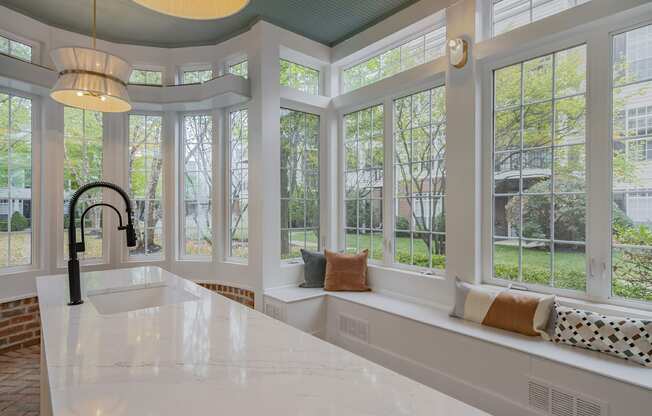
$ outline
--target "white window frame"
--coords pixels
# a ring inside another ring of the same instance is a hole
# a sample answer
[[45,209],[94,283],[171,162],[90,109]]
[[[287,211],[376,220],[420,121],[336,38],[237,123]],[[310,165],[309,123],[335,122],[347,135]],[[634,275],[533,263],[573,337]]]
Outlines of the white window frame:
[[[281,98],[279,110],[279,122],[280,120],[280,110],[285,109],[310,114],[318,116],[320,125],[319,132],[319,190],[320,194],[319,205],[319,212],[320,216],[319,223],[319,238],[318,243],[319,251],[329,247],[327,245],[328,238],[327,234],[328,230],[328,200],[322,196],[327,195],[328,187],[326,182],[328,173],[326,170],[328,162],[328,153],[327,148],[328,142],[327,121],[328,113],[327,109]],[[303,263],[300,257],[284,259],[281,258],[281,252],[279,251],[278,255],[282,266]],[[279,220],[279,237],[282,228]],[[281,200],[280,191],[279,187],[279,205]],[[281,167],[279,162],[278,168],[280,173]],[[279,139],[279,147],[281,142]]]
[[[580,6],[586,3],[577,4],[574,6],[560,10],[558,12],[542,18],[535,20],[533,15],[534,7],[534,0],[521,0],[521,4],[529,3],[528,9],[529,15],[529,22],[516,28],[497,34],[495,32],[494,11],[494,7],[498,0],[489,0],[489,4],[484,8],[480,9],[483,13],[483,29],[486,28],[485,38],[487,39],[505,34],[517,29],[524,27],[537,21],[542,20],[548,17],[556,15]],[[485,0],[478,0],[479,2],[483,2]],[[546,0],[550,2],[555,0]],[[578,2],[582,0],[574,0]]]
[[[63,268],[67,266],[67,259],[65,258],[63,241],[67,241],[65,236],[69,229],[64,229],[64,217],[66,213],[64,210],[64,185],[65,151],[64,147],[65,137],[65,125],[64,110],[65,106],[62,105],[60,114],[62,118],[61,124],[62,128],[61,135],[61,159],[56,171],[60,178],[56,182],[60,184],[60,189],[57,190],[58,196],[57,204],[59,212],[58,219],[58,241],[63,243],[57,244],[57,261],[58,267]],[[95,208],[101,209],[102,221],[102,257],[89,259],[80,259],[80,266],[95,266],[110,264],[110,252],[112,233],[108,222],[109,219],[104,208]],[[110,129],[108,125],[110,123],[105,112],[102,117],[102,180],[106,180],[111,177],[112,172],[109,166],[112,165],[111,155],[107,145],[107,139]],[[102,200],[108,201],[108,191],[102,190]]]
[[[394,101],[403,97],[444,86],[446,74],[442,72],[434,76],[432,80],[415,85],[379,99],[367,101],[362,104],[340,109],[338,116],[338,197],[337,244],[338,250],[345,250],[346,209],[345,202],[345,151],[344,147],[346,128],[344,121],[344,116],[374,106],[383,105],[384,113],[384,162],[383,211],[383,261],[368,259],[370,264],[400,271],[416,273],[424,277],[445,277],[445,270],[440,269],[401,264],[394,261],[394,228],[395,224],[394,179]],[[446,152],[446,158],[450,155]]]
[[168,189],[166,174],[168,164],[166,148],[166,113],[149,111],[140,111],[136,110],[126,114],[125,121],[125,146],[123,154],[126,175],[125,180],[125,190],[130,194],[130,188],[131,176],[128,170],[129,162],[130,134],[129,136],[130,127],[129,120],[131,115],[136,115],[156,117],[161,117],[161,136],[160,153],[163,160],[161,173],[162,189],[161,201],[162,219],[162,232],[163,250],[157,254],[150,254],[130,255],[129,248],[125,247],[122,258],[122,262],[129,263],[160,262],[165,260],[168,249],[167,244],[168,242],[167,235],[174,227],[169,226],[168,220],[174,216],[169,215],[166,202]]
[[[249,60],[247,56],[239,56],[239,57],[227,60],[224,63],[223,74],[232,74],[230,71],[231,67],[239,65],[246,62],[247,64],[247,75],[246,79],[249,79]],[[229,111],[235,111],[237,110],[229,109]]]
[[[48,240],[40,238],[44,235],[41,231],[41,200],[42,196],[41,185],[41,127],[41,99],[37,96],[8,88],[0,87],[0,92],[13,96],[17,96],[30,99],[32,108],[31,123],[31,130],[32,154],[31,158],[32,168],[32,188],[31,208],[32,212],[31,251],[31,261],[29,265],[23,265],[0,268],[0,276],[9,275],[39,270],[42,266],[41,261],[41,242]],[[9,206],[9,200],[7,199],[7,206]]]
[[[26,45],[31,47],[31,61],[23,61],[28,62],[35,64],[40,64],[40,43],[31,39],[23,37],[2,29],[0,29],[0,36],[4,37],[12,41],[18,42]],[[20,58],[16,57],[12,55],[8,55],[16,59],[23,60]]]
[[[652,23],[649,16],[634,24],[622,17],[610,18],[603,24],[552,42],[537,41],[532,45],[525,45],[514,52],[511,56],[485,60],[480,63],[482,82],[481,102],[482,114],[482,199],[482,226],[481,237],[482,255],[481,270],[482,280],[485,284],[508,287],[513,286],[536,292],[554,294],[570,300],[586,301],[650,311],[652,307],[652,302],[618,298],[611,295],[611,259],[611,222],[603,219],[611,217],[612,196],[611,177],[613,124],[612,101],[612,53],[613,37],[617,35]],[[577,46],[587,44],[586,129],[586,198],[587,202],[586,259],[586,293],[577,291],[493,278],[493,193],[492,189],[493,161],[493,71],[501,68]],[[609,166],[607,179],[604,166]]]
[[[442,13],[442,16],[438,18],[435,24],[414,32],[402,38],[370,53],[366,54],[360,58],[339,68],[339,90],[341,94],[346,94],[375,84],[387,78],[382,78],[375,82],[352,90],[346,91],[344,83],[344,72],[354,67],[364,63],[400,46],[407,44],[434,31],[443,27],[448,31],[446,15]],[[433,59],[436,60],[446,56],[445,54]],[[434,61],[433,60],[425,62],[423,64]],[[396,74],[404,72],[403,69]]]
[[312,96],[321,96],[323,89],[323,84],[324,76],[322,68],[317,68],[313,65],[306,64],[298,61],[303,61],[300,59],[294,59],[294,57],[287,57],[281,56],[279,60],[279,69],[282,60],[290,64],[305,68],[311,70],[316,71],[318,76],[317,85],[317,89],[316,94],[310,93],[312,92],[303,91],[293,87],[285,85],[279,83],[282,88],[289,88],[304,94]]
[[186,85],[199,85],[202,83],[187,83],[189,84],[184,83],[184,75],[186,72],[205,71],[212,71],[212,80],[217,76],[216,72],[212,65],[207,63],[205,64],[199,64],[185,65],[179,68],[179,71],[177,75],[178,79],[176,84],[181,86]]
[[[234,263],[245,264],[249,263],[249,257],[240,257],[231,255],[231,173],[231,126],[230,119],[231,113],[241,111],[249,111],[248,105],[240,105],[224,109],[224,116],[225,120],[224,125],[225,136],[224,145],[224,188],[225,192],[224,199],[223,222],[226,226],[224,228],[224,250],[223,257],[225,261]],[[248,187],[250,193],[250,177],[248,174]],[[249,148],[248,153],[249,160],[251,154]],[[247,199],[251,200],[251,194]],[[249,228],[248,232],[252,231]]]
[[[371,230],[373,235],[382,235],[383,247],[383,261],[372,258],[370,253],[368,260],[368,264],[380,265],[384,265],[386,256],[387,238],[385,231],[386,211],[386,188],[387,186],[385,178],[387,174],[385,170],[387,165],[386,161],[387,155],[386,143],[387,141],[385,130],[387,125],[386,118],[387,116],[384,99],[383,101],[368,105],[364,105],[342,112],[339,117],[340,143],[338,147],[338,177],[341,177],[338,195],[340,202],[338,205],[341,211],[339,216],[338,231],[341,235],[338,245],[338,249],[346,251],[346,239],[347,229],[353,229],[352,227],[347,227],[346,208],[346,154],[345,143],[347,139],[346,134],[346,125],[345,118],[350,115],[362,111],[380,106],[383,108],[383,149],[384,153],[383,162],[383,185],[382,214],[381,221],[383,226],[382,233]],[[359,231],[359,227],[354,228]]]
[[176,260],[180,262],[212,262],[216,254],[217,247],[215,243],[217,238],[215,219],[216,219],[215,210],[219,208],[216,204],[216,189],[214,185],[211,194],[212,211],[211,212],[211,234],[213,242],[211,255],[190,255],[185,253],[185,229],[184,225],[185,213],[185,195],[184,178],[185,172],[184,155],[185,137],[184,120],[186,116],[206,115],[212,118],[212,171],[213,185],[215,182],[215,174],[216,158],[219,154],[216,150],[216,146],[218,139],[216,121],[213,111],[209,110],[197,110],[199,111],[183,112],[178,113],[178,141],[175,147],[176,151],[177,168],[175,173],[177,198],[175,198],[175,209],[177,213],[177,222],[175,244]]
[[158,87],[165,86],[165,71],[163,67],[159,67],[143,65],[141,66],[134,66],[133,71],[156,72],[161,72],[161,84],[142,84],[136,83],[134,84],[129,82],[128,84],[130,85],[149,86],[153,86]]

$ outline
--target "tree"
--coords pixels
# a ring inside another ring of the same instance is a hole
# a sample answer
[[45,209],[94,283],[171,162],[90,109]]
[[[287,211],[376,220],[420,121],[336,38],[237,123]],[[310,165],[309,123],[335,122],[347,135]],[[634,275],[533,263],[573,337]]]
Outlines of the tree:
[[[85,184],[102,179],[103,142],[103,113],[68,107],[64,107],[64,199],[69,199],[75,191]],[[87,250],[84,256],[91,257],[101,257],[101,245],[88,244],[89,240],[101,241],[102,213],[100,209],[96,209],[85,217],[86,221],[84,225],[90,238],[87,237]],[[77,206],[76,218],[80,218],[86,207],[102,200],[102,190],[96,189],[88,192],[81,198]],[[69,219],[68,212],[64,212],[64,227],[67,228]],[[67,243],[64,247],[64,252],[67,253]]]
[[131,115],[129,120],[130,132],[129,165],[131,193],[136,202],[136,217],[139,235],[137,246],[133,251],[147,254],[160,251],[162,247],[156,242],[154,233],[146,232],[146,228],[154,228],[161,219],[160,210],[160,186],[163,162],[161,155],[161,118],[156,116]]
[[319,208],[319,117],[315,115],[296,111],[283,109],[281,113],[280,125],[281,149],[281,226],[283,230],[281,234],[281,252],[283,257],[291,256],[291,239],[290,230],[295,229],[301,231],[312,228],[318,228]]
[[[242,228],[248,228],[247,222],[248,218],[248,197],[247,193],[248,185],[248,113],[246,109],[230,113],[230,146],[231,180],[230,178],[231,192],[230,198],[231,207],[230,211],[231,215],[231,228],[230,233],[232,242],[241,238],[248,240],[248,236],[238,236],[237,233]],[[242,245],[246,241],[240,241]]]
[[[186,216],[191,218],[199,234],[199,240],[208,246],[212,246],[211,214],[212,210],[212,148],[213,140],[211,115],[199,115],[185,116],[184,121],[185,136],[184,145],[184,172],[186,209],[190,203],[194,205],[194,209],[186,210]],[[204,204],[205,210],[201,211]]]
[[[443,198],[438,198],[446,193],[446,174],[444,161],[445,151],[445,113],[445,87],[441,87],[397,100],[395,106],[396,121],[395,144],[395,157],[397,165],[397,195],[409,195],[413,198],[405,198],[415,230],[430,252],[437,255],[445,255],[445,242],[439,239],[431,239],[428,232],[443,229],[443,206]],[[419,212],[430,215],[415,215]],[[396,225],[400,225],[400,217]]]

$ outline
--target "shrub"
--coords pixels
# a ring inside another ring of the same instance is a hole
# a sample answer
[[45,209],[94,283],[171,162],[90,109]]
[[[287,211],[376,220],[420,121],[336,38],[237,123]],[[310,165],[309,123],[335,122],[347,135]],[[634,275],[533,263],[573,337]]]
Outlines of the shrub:
[[[18,231],[22,231],[30,227],[30,223],[28,219],[23,216],[20,212],[14,212],[11,217],[11,231],[14,232]],[[8,225],[9,221],[5,220],[0,220],[0,232],[8,232]]]
[[[430,268],[428,255],[424,253],[414,253],[413,263],[409,251],[398,251],[395,256],[395,261],[398,263],[410,265],[412,264],[416,266]],[[445,269],[445,255],[439,255],[433,254],[432,263],[432,268],[437,269]]]
[[22,231],[30,227],[30,224],[28,219],[23,216],[20,212],[15,212],[12,214],[11,221],[11,225],[12,231]]

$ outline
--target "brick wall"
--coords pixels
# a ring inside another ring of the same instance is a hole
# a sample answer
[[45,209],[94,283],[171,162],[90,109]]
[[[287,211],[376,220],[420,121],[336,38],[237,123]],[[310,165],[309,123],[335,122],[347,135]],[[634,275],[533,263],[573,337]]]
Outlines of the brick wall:
[[0,352],[4,352],[29,346],[39,344],[41,335],[39,309],[37,296],[0,304]]
[[201,286],[224,296],[237,302],[249,307],[253,309],[255,307],[255,303],[254,292],[249,290],[220,284],[210,283],[196,283]]
[[[33,345],[39,344],[41,333],[38,300],[37,296],[3,303],[0,303],[0,353]],[[251,308],[254,308],[254,292],[249,290],[220,284],[210,283],[197,283],[200,285],[217,293]]]

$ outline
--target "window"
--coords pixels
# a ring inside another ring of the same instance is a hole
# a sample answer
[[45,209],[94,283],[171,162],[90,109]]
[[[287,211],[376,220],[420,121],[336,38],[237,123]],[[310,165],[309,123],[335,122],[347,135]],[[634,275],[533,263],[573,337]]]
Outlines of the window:
[[345,134],[344,146],[345,170],[345,207],[346,211],[345,236],[346,251],[350,253],[357,253],[362,250],[368,249],[370,258],[376,260],[383,260],[383,195],[384,173],[384,108],[382,104],[374,107],[362,110],[344,116]]
[[591,0],[493,0],[492,15],[493,36],[501,34],[561,12],[581,4],[586,3]]
[[320,246],[320,204],[319,195],[320,191],[319,158],[320,119],[317,115],[281,108],[281,259],[300,258],[300,248],[306,248],[312,250],[318,250]]
[[30,99],[10,94],[0,92],[0,269],[17,266],[31,265],[32,261],[32,103]]
[[213,240],[212,231],[212,179],[213,121],[211,116],[207,114],[195,114],[183,116],[183,140],[181,156],[182,157],[183,179],[181,194],[183,198],[182,215],[182,247],[181,254],[185,256],[211,256]]
[[647,26],[617,35],[613,39],[613,158],[612,267],[612,295],[616,297],[637,300],[652,301],[652,217],[652,171],[647,161],[651,160],[652,146],[652,26]]
[[586,291],[586,260],[585,256],[586,234],[585,121],[586,109],[586,45],[576,47],[533,59],[494,71],[493,180],[493,275],[497,278],[557,288]]
[[129,81],[130,84],[145,85],[155,85],[159,86],[162,85],[162,72],[158,71],[134,69],[131,74]]
[[239,63],[235,64],[229,66],[228,71],[231,74],[240,76],[244,78],[248,78],[248,61],[246,60]]
[[32,47],[28,45],[8,38],[0,35],[0,53],[3,53],[25,61],[31,62],[32,58]]
[[624,143],[626,151],[627,159],[632,162],[652,161],[652,139],[632,139],[634,140],[629,140]]
[[134,206],[134,218],[138,241],[137,246],[129,252],[130,256],[155,256],[162,257],[164,240],[163,231],[163,159],[161,134],[162,116],[130,114],[129,119],[129,184],[130,197]]
[[229,239],[229,257],[248,258],[248,252],[248,139],[248,111],[244,109],[230,113],[229,133],[229,159],[230,163],[229,178],[230,200],[229,211],[230,230]]
[[203,83],[209,81],[213,78],[213,74],[211,68],[206,70],[197,70],[183,71],[182,84],[190,84]]
[[384,52],[343,71],[343,91],[348,92],[366,86],[414,67],[431,61],[445,55],[446,31],[446,26],[442,25],[436,29]]
[[[64,180],[64,258],[68,259],[68,235],[67,231],[69,222],[68,208],[70,199],[77,189],[90,182],[103,180],[103,122],[102,113],[69,107],[64,107],[64,168],[63,172]],[[84,220],[85,234],[85,252],[79,254],[79,259],[101,259],[103,255],[102,207],[98,207],[88,212]],[[76,209],[76,216],[78,237],[77,241],[81,241],[81,216],[86,208],[91,205],[102,201],[102,189],[93,189],[83,195],[78,201]]]
[[282,59],[280,61],[280,85],[296,89],[307,94],[315,95],[319,95],[319,84],[320,80],[319,71],[314,69]]
[[445,87],[442,86],[398,99],[394,101],[394,208],[395,213],[394,234],[394,259],[396,263],[426,268],[445,269],[445,217],[444,202],[446,191],[446,173],[445,164],[446,128]]

